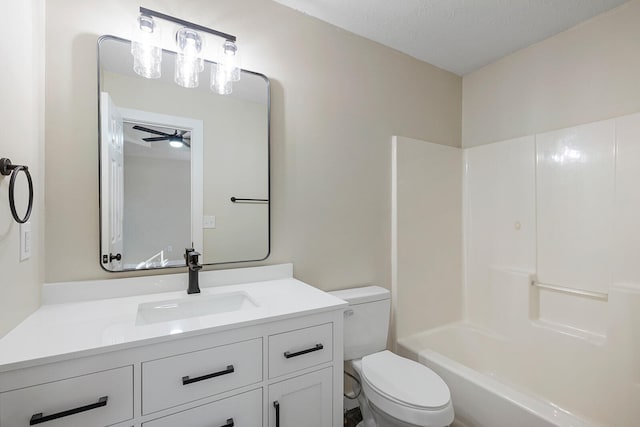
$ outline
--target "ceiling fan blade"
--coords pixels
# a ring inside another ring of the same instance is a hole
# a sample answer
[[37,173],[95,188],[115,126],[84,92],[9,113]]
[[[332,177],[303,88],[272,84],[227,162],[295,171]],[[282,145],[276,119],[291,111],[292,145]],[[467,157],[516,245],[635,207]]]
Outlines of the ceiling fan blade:
[[169,140],[169,139],[168,135],[167,137],[157,137],[143,138],[143,140],[149,142],[153,142]]
[[167,137],[171,136],[173,135],[169,134],[163,132],[148,128],[137,125],[136,125],[132,127],[134,128],[133,129],[139,130],[158,135],[166,136]]

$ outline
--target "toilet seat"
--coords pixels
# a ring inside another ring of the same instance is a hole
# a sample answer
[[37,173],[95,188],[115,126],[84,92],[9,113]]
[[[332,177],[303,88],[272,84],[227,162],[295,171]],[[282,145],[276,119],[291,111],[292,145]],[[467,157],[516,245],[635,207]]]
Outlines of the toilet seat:
[[449,389],[443,380],[428,367],[385,350],[371,355],[365,356],[362,360],[362,368],[363,376],[369,383],[373,387],[386,397],[403,405],[420,409],[438,409],[447,405],[451,400]]
[[394,354],[386,350],[364,357],[361,362],[361,375],[365,394],[372,404],[396,419],[420,426],[444,426],[450,424],[453,420],[453,408],[451,402],[450,392],[444,381],[434,372],[426,366]]

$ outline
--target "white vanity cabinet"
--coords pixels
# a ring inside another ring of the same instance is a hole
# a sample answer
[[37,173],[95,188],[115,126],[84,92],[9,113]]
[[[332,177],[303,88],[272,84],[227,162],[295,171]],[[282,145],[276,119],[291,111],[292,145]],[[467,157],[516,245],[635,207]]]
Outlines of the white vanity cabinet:
[[[156,427],[268,427],[337,427],[342,425],[342,309],[215,332],[186,337],[179,335],[165,337],[161,342],[95,355],[46,364],[0,373],[0,427],[20,427],[34,425],[44,418],[43,427],[79,426]],[[275,401],[279,402],[279,425],[276,420]]]
[[[23,427],[33,425],[45,427],[304,427],[341,427],[343,423],[343,312],[348,303],[292,278],[292,264],[202,272],[200,284],[211,284],[196,295],[187,295],[183,274],[117,280],[56,284],[43,289],[44,305],[0,340],[0,427]],[[243,303],[233,305],[240,295]],[[279,426],[276,420],[276,407],[279,412]]]

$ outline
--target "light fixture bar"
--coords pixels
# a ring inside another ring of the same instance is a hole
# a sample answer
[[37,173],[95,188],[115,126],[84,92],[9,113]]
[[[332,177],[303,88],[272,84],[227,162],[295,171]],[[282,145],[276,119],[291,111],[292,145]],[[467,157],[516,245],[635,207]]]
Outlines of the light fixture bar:
[[236,36],[222,32],[187,21],[168,15],[155,11],[142,7],[140,7],[140,14],[146,15],[154,17],[179,24],[195,30],[205,32],[225,39],[234,42],[236,41]]

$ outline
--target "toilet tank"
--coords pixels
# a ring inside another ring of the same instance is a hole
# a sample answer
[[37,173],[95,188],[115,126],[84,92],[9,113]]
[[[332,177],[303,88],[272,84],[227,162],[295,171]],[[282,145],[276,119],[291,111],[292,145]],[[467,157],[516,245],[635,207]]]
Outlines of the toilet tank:
[[344,360],[358,359],[386,349],[390,311],[390,291],[378,286],[368,286],[331,292],[332,295],[349,303],[349,307],[345,309],[344,330]]

